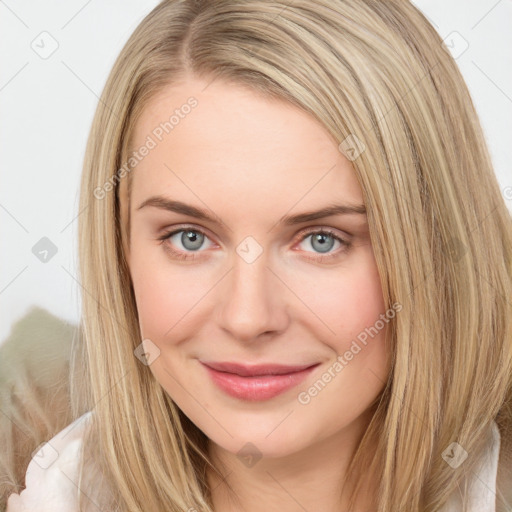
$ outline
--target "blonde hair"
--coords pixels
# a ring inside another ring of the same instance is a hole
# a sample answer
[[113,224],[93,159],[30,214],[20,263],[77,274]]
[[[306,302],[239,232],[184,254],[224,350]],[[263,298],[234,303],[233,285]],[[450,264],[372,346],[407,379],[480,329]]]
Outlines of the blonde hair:
[[[112,493],[112,510],[212,511],[211,495],[204,472],[209,464],[206,436],[183,414],[133,352],[142,341],[126,255],[130,170],[121,170],[130,157],[133,129],[147,102],[164,88],[192,76],[246,85],[259,94],[293,103],[319,120],[338,143],[357,140],[363,151],[352,163],[364,195],[372,241],[386,306],[399,301],[403,308],[390,325],[389,338],[392,348],[392,369],[372,419],[352,461],[351,474],[374,473],[378,488],[378,512],[437,510],[477,464],[489,425],[496,420],[502,433],[511,428],[512,333],[511,329],[512,263],[511,219],[502,198],[473,103],[459,70],[438,35],[418,9],[406,1],[346,0],[252,0],[194,1],[170,0],[161,2],[138,26],[116,61],[100,99],[88,141],[81,185],[79,228],[80,277],[83,288],[83,346],[89,380],[73,390],[75,413],[88,407],[96,411],[94,425],[85,441],[85,453],[93,454]],[[440,455],[455,439],[471,456],[457,469],[452,469]]]

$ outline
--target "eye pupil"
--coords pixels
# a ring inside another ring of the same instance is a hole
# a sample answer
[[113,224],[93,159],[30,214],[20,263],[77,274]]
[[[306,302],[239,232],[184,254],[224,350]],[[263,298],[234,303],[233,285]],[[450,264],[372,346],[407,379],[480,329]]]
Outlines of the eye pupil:
[[191,230],[183,232],[181,241],[184,247],[188,250],[196,250],[202,246],[203,240],[203,235]]
[[[328,234],[324,233],[318,233],[313,236],[312,245],[315,249],[320,251],[318,252],[327,252],[331,250],[334,244],[334,240],[332,236]],[[331,243],[327,243],[326,241],[327,237],[331,239]],[[315,243],[319,243],[321,245],[315,248]]]

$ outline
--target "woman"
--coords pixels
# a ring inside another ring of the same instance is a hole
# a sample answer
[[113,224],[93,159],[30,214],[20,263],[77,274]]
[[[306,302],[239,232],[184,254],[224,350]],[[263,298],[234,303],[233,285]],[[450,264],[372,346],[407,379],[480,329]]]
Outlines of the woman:
[[75,421],[43,448],[44,469],[29,466],[26,490],[10,498],[8,512],[19,510],[32,499],[44,503],[43,480],[56,493],[50,504],[64,503],[63,509],[212,511],[259,510],[446,511],[507,511],[510,485],[509,445],[512,361],[511,329],[512,263],[511,221],[500,193],[471,98],[456,65],[433,28],[412,4],[397,1],[329,0],[284,2],[254,1],[163,1],[143,20],[121,52],[106,85],[90,132],[81,187],[79,250],[83,299],[82,344],[88,380],[73,392]]

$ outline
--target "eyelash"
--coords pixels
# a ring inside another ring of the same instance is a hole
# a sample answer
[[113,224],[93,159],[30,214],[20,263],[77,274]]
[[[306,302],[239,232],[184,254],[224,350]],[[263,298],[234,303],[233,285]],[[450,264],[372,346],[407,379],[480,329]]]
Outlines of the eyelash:
[[[325,254],[319,254],[319,257],[314,257],[306,256],[306,259],[312,260],[318,262],[322,262],[329,261],[337,257],[346,252],[351,248],[352,244],[348,241],[342,238],[333,231],[327,228],[318,228],[316,229],[311,229],[308,231],[305,230],[300,233],[301,238],[298,243],[302,242],[309,236],[315,234],[321,234],[330,236],[340,243],[343,248],[333,253]],[[178,233],[185,231],[191,231],[202,235],[209,238],[205,232],[195,227],[186,225],[179,228],[168,231],[157,239],[162,243],[166,242],[169,238]],[[173,257],[179,260],[193,260],[197,258],[194,252],[186,253],[173,249],[170,244],[164,244],[166,245],[165,249],[171,253]],[[199,253],[203,251],[195,251]]]

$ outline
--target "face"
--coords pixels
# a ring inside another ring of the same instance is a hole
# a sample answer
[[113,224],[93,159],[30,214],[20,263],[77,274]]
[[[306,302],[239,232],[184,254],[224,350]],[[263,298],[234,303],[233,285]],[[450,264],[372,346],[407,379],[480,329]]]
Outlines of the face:
[[[133,171],[130,205],[130,246],[128,256],[144,346],[152,374],[185,414],[221,449],[236,454],[250,441],[263,456],[276,457],[295,453],[332,436],[342,435],[360,420],[383,388],[389,369],[384,337],[390,316],[386,312],[365,214],[357,211],[363,206],[363,195],[352,167],[328,132],[312,117],[289,103],[263,98],[244,86],[192,79],[168,88],[151,101],[136,125],[133,148],[149,147]],[[347,208],[309,217],[304,214],[343,204]],[[242,367],[219,366],[215,370],[204,364],[236,363]],[[174,111],[171,129],[165,124]]]

